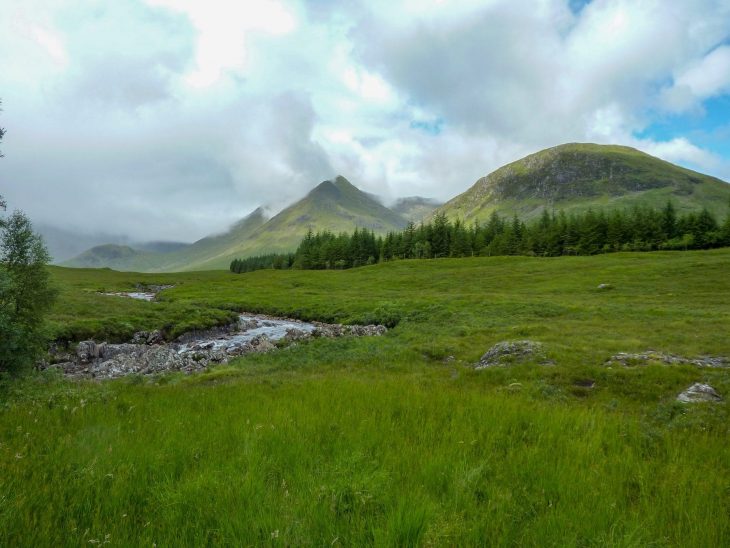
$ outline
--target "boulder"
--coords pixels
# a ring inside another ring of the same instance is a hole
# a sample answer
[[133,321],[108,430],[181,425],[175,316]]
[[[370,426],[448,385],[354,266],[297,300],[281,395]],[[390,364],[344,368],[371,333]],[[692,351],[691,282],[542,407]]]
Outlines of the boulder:
[[86,340],[78,343],[76,350],[76,355],[80,362],[87,363],[99,357],[99,346],[92,340]]
[[304,330],[293,328],[288,328],[284,337],[284,341],[291,342],[298,341],[306,339],[311,337],[310,333]]
[[252,352],[263,353],[271,351],[276,349],[276,347],[270,340],[266,335],[256,335],[248,344]]
[[545,357],[542,344],[538,342],[527,340],[520,340],[518,341],[503,341],[496,344],[489,349],[481,358],[475,367],[478,370],[495,366],[501,366],[523,362],[529,360],[536,360],[544,365],[551,363]]
[[685,403],[708,402],[717,402],[722,401],[722,397],[716,392],[714,388],[707,384],[699,383],[695,383],[677,396],[677,401]]

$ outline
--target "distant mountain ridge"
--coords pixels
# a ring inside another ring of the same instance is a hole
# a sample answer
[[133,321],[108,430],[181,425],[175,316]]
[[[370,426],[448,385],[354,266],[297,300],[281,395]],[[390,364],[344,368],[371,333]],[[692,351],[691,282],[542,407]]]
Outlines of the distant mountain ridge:
[[256,255],[294,251],[308,231],[350,232],[357,228],[367,228],[379,234],[400,230],[410,221],[428,220],[438,213],[467,222],[484,221],[494,212],[504,215],[516,215],[524,220],[535,218],[545,210],[579,212],[591,209],[616,209],[642,205],[659,208],[671,200],[679,213],[706,208],[719,219],[726,217],[730,198],[730,183],[664,161],[629,147],[583,143],[570,143],[541,151],[504,166],[477,181],[472,187],[441,206],[433,200],[417,197],[401,198],[389,209],[375,197],[362,191],[341,176],[320,183],[303,198],[268,220],[260,207],[224,233],[207,237],[164,253],[156,253],[125,246],[97,246],[66,262],[66,266],[89,267],[109,266],[114,269],[153,272],[216,269],[227,268],[233,259]]
[[431,213],[444,203],[434,199],[417,196],[411,196],[409,197],[399,198],[390,208],[411,222],[418,223],[427,217]]
[[543,150],[506,165],[480,179],[466,191],[444,204],[437,212],[467,221],[485,220],[495,211],[503,215],[517,215],[524,219],[534,218],[544,210],[584,211],[589,208],[612,209],[643,205],[661,208],[670,199],[680,211],[696,210],[705,207],[721,219],[726,215],[730,191],[730,185],[718,179],[689,170],[626,146],[570,143]]
[[263,209],[259,208],[237,223],[225,233],[204,238],[179,250],[167,253],[124,252],[111,259],[109,249],[93,248],[66,262],[63,266],[86,267],[108,266],[113,269],[153,272],[216,269],[227,268],[232,259],[266,253],[294,251],[309,229],[315,231],[350,232],[356,228],[366,228],[380,234],[401,229],[407,225],[407,219],[382,204],[374,197],[360,190],[343,177],[339,176],[332,180],[324,181],[311,190],[304,198],[288,207],[270,219],[266,218]]

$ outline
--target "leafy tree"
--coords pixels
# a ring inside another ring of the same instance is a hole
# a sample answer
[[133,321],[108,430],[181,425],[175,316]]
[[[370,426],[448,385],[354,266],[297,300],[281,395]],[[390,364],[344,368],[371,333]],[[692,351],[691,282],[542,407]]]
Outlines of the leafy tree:
[[[55,291],[50,287],[49,276],[46,266],[50,258],[41,237],[33,231],[29,220],[21,211],[15,211],[7,218],[0,217],[0,371],[15,371],[29,364],[45,349],[44,318],[55,297]],[[5,211],[6,204],[0,195],[0,210]],[[0,141],[5,132],[0,129]]]
[[49,260],[49,255],[40,236],[33,232],[29,219],[22,212],[16,211],[2,222],[2,231],[0,235],[0,261],[2,265],[2,282],[0,282],[0,329],[2,336],[0,343],[0,370],[16,370],[25,365],[29,365],[45,349],[44,318],[55,298],[55,291],[50,287],[49,276],[46,266]]

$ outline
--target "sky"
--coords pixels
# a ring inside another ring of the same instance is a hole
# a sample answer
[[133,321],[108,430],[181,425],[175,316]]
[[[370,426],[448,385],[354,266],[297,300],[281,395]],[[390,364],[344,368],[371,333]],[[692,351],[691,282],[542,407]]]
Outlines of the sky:
[[24,210],[35,222],[77,231],[124,234],[135,240],[192,241],[223,229],[261,205],[273,213],[304,195],[318,183],[341,173],[362,190],[382,196],[386,203],[398,197],[416,195],[446,200],[466,190],[480,177],[527,154],[566,142],[622,143],[730,182],[730,0],[401,0],[107,0],[0,0],[0,126],[8,130],[0,148],[0,191],[10,206]]

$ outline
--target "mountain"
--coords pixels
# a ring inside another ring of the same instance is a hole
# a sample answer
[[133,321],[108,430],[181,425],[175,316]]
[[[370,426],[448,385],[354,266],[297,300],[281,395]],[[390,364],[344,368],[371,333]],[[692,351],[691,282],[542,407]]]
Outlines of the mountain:
[[145,254],[144,252],[137,250],[125,245],[111,244],[105,244],[96,246],[65,262],[62,266],[67,266],[81,268],[96,268],[107,267],[115,269],[121,269]]
[[356,228],[366,228],[381,234],[403,228],[408,223],[404,217],[382,205],[376,198],[358,189],[343,177],[339,176],[331,181],[324,181],[312,190],[304,198],[267,220],[262,209],[258,209],[240,221],[225,233],[204,238],[178,250],[165,253],[151,253],[129,248],[132,252],[123,257],[111,257],[104,263],[105,254],[94,248],[67,262],[64,266],[89,267],[107,266],[119,270],[154,272],[216,269],[227,268],[233,259],[266,253],[294,251],[309,229],[313,231],[351,232]]
[[121,235],[109,234],[87,234],[65,228],[43,223],[34,224],[34,230],[41,235],[54,263],[59,263],[68,260],[93,247],[111,243],[121,245],[125,245],[129,244],[128,238]]
[[437,210],[451,218],[460,218],[467,221],[486,220],[493,211],[510,216],[515,214],[524,219],[534,218],[544,210],[584,211],[590,208],[616,209],[640,205],[663,207],[669,199],[680,212],[706,208],[720,219],[726,217],[730,198],[730,185],[718,179],[689,170],[626,146],[571,143],[549,148],[502,167],[480,179],[467,191],[452,199]]
[[399,198],[391,207],[390,209],[394,211],[409,221],[417,223],[425,219],[425,218],[444,203],[437,200],[418,196]]
[[403,228],[407,223],[406,219],[384,206],[372,196],[360,190],[343,177],[339,176],[332,181],[323,181],[302,199],[279,213],[257,229],[246,240],[239,240],[236,246],[223,255],[197,264],[195,269],[226,268],[232,259],[266,253],[294,251],[299,243],[310,229],[315,232],[326,230],[333,232],[352,231],[356,228],[366,228],[380,234]]
[[[254,230],[266,222],[266,218],[262,209],[258,208],[250,214],[239,221],[223,234],[206,237],[191,244],[180,244],[173,242],[153,242],[137,245],[133,248],[126,246],[97,246],[62,264],[63,266],[82,267],[91,267],[106,266],[117,270],[136,271],[177,271],[189,269],[191,265],[216,259],[220,255],[224,255],[240,241],[249,237]],[[122,247],[127,248],[125,252],[118,251],[116,256],[111,250]]]
[[152,241],[148,242],[134,243],[130,245],[138,250],[153,253],[168,253],[176,251],[179,251],[188,247],[193,244],[188,243],[171,241]]

